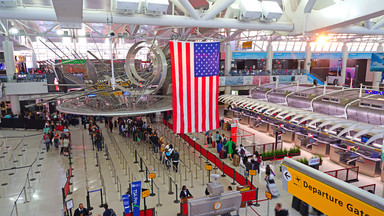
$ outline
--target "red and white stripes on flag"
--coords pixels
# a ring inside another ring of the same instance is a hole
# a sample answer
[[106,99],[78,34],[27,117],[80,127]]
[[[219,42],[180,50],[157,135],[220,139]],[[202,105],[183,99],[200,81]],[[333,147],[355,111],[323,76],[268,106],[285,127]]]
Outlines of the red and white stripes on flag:
[[[195,69],[195,49],[197,49],[193,42],[187,42],[169,41],[170,47],[172,71],[173,109],[173,133],[188,133],[201,132],[215,129],[219,127],[218,98],[218,88],[219,80],[218,71],[212,76],[197,77]],[[201,58],[199,63],[201,67]]]

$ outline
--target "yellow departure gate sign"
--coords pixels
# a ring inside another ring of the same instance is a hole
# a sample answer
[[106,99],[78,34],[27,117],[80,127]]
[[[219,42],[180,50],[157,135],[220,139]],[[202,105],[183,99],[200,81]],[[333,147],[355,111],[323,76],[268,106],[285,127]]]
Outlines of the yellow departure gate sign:
[[266,198],[271,199],[272,199],[272,197],[271,193],[270,193],[266,191]]
[[251,49],[252,47],[252,41],[246,41],[248,42],[243,42],[242,44],[242,48],[245,49]]
[[149,196],[149,191],[150,190],[146,189],[142,191],[142,198],[145,198]]
[[283,176],[285,181],[287,181],[287,188],[289,193],[298,198],[327,215],[354,216],[373,216],[384,215],[384,211],[374,207],[366,203],[362,200],[357,199],[345,193],[319,181],[283,164]]

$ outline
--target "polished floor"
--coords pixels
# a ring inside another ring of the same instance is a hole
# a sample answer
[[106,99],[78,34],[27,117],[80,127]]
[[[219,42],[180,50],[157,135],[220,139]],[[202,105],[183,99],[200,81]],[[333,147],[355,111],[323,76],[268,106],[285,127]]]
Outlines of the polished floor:
[[[73,147],[72,153],[73,183],[71,187],[72,195],[68,195],[67,200],[72,198],[76,207],[81,202],[87,207],[86,201],[87,191],[90,191],[90,204],[93,208],[93,215],[101,215],[104,211],[99,206],[101,202],[101,194],[98,190],[102,188],[103,203],[107,202],[119,216],[123,214],[123,205],[121,199],[121,195],[127,192],[129,182],[133,181],[142,180],[144,188],[152,189],[150,182],[145,183],[145,166],[150,173],[156,173],[153,189],[154,196],[146,198],[147,208],[156,208],[157,215],[175,215],[180,211],[179,204],[174,203],[182,185],[187,185],[194,197],[203,197],[208,179],[205,169],[205,161],[190,149],[167,129],[160,124],[156,124],[152,126],[166,137],[166,141],[172,143],[180,153],[181,159],[184,163],[179,163],[180,172],[176,173],[168,170],[160,163],[157,155],[143,143],[139,145],[131,139],[119,136],[116,129],[111,133],[102,127],[108,154],[106,154],[105,148],[101,153],[93,150],[88,132],[80,126],[71,127]],[[68,158],[60,155],[58,150],[52,148],[48,153],[41,144],[42,133],[37,131],[0,130],[0,137],[22,136],[18,138],[0,139],[4,141],[0,154],[6,156],[1,159],[1,170],[16,167],[20,169],[2,171],[0,174],[1,184],[8,183],[0,188],[0,215],[16,215],[16,208],[19,215],[62,215],[63,208],[62,189],[66,180],[66,171],[69,167]],[[261,202],[259,207],[243,208],[239,211],[240,215],[267,215],[267,210],[271,216],[276,202],[282,203],[284,208],[289,209],[290,215],[300,215],[290,207],[292,196],[279,188],[280,196],[271,200],[268,207],[268,201]],[[276,180],[278,187],[281,180],[281,174],[279,170],[280,161],[263,163],[261,175],[254,177],[254,183],[259,189],[259,199],[265,199],[265,185],[263,172],[267,164],[271,165],[276,174]],[[375,183],[377,185],[376,194],[382,194],[382,184],[379,178],[372,178],[359,174],[359,181],[351,184],[357,186]],[[272,137],[265,133],[261,133],[241,124],[240,127],[253,133],[257,142],[264,143],[273,141]],[[342,168],[332,162],[327,158],[325,158],[320,170],[324,171]],[[233,182],[228,178],[218,178],[225,188]],[[139,162],[142,157],[144,172],[139,172],[141,163],[134,163],[136,149]],[[205,142],[202,134],[195,134],[200,143]],[[301,156],[312,157],[310,153],[303,151]],[[292,144],[284,142],[284,148],[289,148]],[[207,148],[214,154],[217,149]],[[34,135],[25,138],[24,144],[23,135]],[[231,164],[228,158],[224,163]],[[174,189],[177,183],[178,189]],[[22,191],[25,185],[26,191]],[[238,171],[240,167],[235,167]],[[28,167],[33,164],[31,169]]]

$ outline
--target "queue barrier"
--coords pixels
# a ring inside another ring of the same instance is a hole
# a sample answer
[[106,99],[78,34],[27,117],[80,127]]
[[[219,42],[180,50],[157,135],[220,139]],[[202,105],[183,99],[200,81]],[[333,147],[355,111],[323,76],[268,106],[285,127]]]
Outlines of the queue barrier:
[[[152,209],[140,210],[140,211],[139,215],[142,216],[155,216],[155,208],[150,208]],[[133,213],[128,213],[126,214],[124,215],[126,216],[133,216]]]
[[346,182],[353,182],[358,181],[359,167],[357,166],[352,167],[346,168],[334,170],[323,172],[325,173],[336,178]]
[[[209,161],[210,161],[219,169],[226,175],[233,179],[233,185],[236,182],[241,185],[249,185],[251,190],[257,187],[251,184],[252,183],[242,175],[227,165],[213,154],[207,150],[195,141],[193,141],[190,137],[185,134],[179,134],[179,136],[185,140],[192,147]],[[165,124],[168,128],[173,129],[173,124],[163,120],[163,124]]]
[[376,186],[376,184],[370,184],[368,185],[361,186],[358,188],[360,188],[367,191],[372,193],[375,194]]

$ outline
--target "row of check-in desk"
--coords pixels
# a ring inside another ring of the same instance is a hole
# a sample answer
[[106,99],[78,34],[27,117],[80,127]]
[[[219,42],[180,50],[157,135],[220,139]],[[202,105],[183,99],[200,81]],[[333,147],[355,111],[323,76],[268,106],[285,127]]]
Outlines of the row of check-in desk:
[[355,151],[348,150],[348,146],[352,146],[348,142],[339,140],[339,139],[329,137],[328,135],[310,130],[305,128],[283,123],[275,119],[262,116],[257,117],[257,114],[235,108],[226,112],[228,118],[233,118],[231,117],[239,118],[239,122],[249,126],[261,132],[267,133],[274,137],[277,131],[282,132],[282,138],[283,142],[290,142],[302,149],[317,155],[328,157],[334,162],[344,167],[359,166],[359,172],[369,176],[376,177],[380,175],[380,154],[370,149],[364,149],[360,148],[359,150]]

